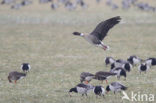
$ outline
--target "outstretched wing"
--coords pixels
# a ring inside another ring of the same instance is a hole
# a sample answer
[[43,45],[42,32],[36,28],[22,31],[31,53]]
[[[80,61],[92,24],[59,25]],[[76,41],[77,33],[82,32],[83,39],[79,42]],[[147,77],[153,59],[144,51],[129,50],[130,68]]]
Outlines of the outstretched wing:
[[93,35],[97,37],[98,39],[102,41],[107,34],[109,30],[110,29],[115,25],[119,23],[121,19],[120,16],[116,16],[118,17],[114,17],[102,22],[98,24],[96,28],[95,27],[94,31],[92,31],[91,35]]

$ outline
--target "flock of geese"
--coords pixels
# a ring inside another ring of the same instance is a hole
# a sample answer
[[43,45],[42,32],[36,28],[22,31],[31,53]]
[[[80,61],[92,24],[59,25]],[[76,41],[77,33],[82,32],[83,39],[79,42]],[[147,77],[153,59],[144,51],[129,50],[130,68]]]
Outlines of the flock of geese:
[[21,72],[13,71],[9,73],[8,79],[11,84],[14,80],[15,85],[17,81],[17,80],[21,79],[25,77],[26,77],[27,72],[29,72],[31,68],[30,64],[28,63],[23,63],[21,66],[22,71],[23,69],[23,73]]
[[[79,93],[87,96],[87,94],[89,91],[93,91],[94,92],[96,96],[104,96],[105,92],[113,91],[115,95],[116,92],[127,90],[127,87],[122,84],[118,82],[113,82],[107,86],[105,90],[104,87],[99,85],[95,86],[94,86],[88,83],[93,79],[98,80],[103,82],[105,79],[106,83],[107,84],[108,84],[107,79],[112,76],[117,76],[117,77],[119,80],[122,75],[126,81],[127,73],[128,72],[130,72],[133,66],[135,66],[139,65],[138,68],[141,75],[141,72],[146,72],[151,66],[156,65],[156,58],[148,58],[147,60],[143,60],[136,56],[130,56],[127,60],[123,60],[121,59],[115,60],[114,58],[110,57],[106,57],[105,62],[106,66],[109,65],[110,65],[111,68],[109,72],[105,71],[99,71],[94,74],[87,72],[82,72],[80,75],[80,81],[81,83],[76,85],[75,87],[70,89],[69,91],[69,95],[71,96],[71,92]],[[105,50],[109,50],[109,46],[105,45],[102,41],[107,35],[108,31],[113,27],[120,22],[121,19],[120,16],[117,16],[104,21],[103,21],[97,25],[97,27],[90,33],[86,34],[78,32],[73,32],[74,35],[80,36],[82,37],[91,44],[92,44]]]
[[[124,10],[128,10],[130,8],[134,7],[139,9],[143,11],[147,11],[156,12],[156,7],[152,6],[149,4],[145,2],[143,2],[140,0],[122,0],[117,2],[120,2],[120,5],[119,3],[117,4],[115,0],[105,0],[106,5],[110,7],[113,11],[114,10],[121,8]],[[80,6],[81,8],[85,9],[90,5],[86,3],[88,2],[84,0],[38,0],[40,4],[51,3],[50,8],[51,6],[51,9],[55,10],[62,6],[66,9],[69,10],[74,10]],[[20,0],[22,1],[16,0],[2,0],[1,4],[11,4],[11,9],[16,9],[16,10],[29,5],[32,4],[33,4],[34,1],[32,0]],[[96,0],[97,5],[98,4],[101,3],[102,0]]]
[[[69,94],[71,97],[71,92],[79,93],[87,96],[87,94],[89,91],[93,91],[97,96],[104,96],[104,94],[110,91],[113,91],[115,95],[116,92],[127,90],[127,87],[122,84],[118,82],[113,82],[108,85],[107,85],[106,89],[102,86],[99,85],[95,86],[89,84],[92,79],[98,80],[102,82],[105,80],[106,82],[106,84],[108,84],[107,79],[108,81],[108,78],[113,76],[117,76],[117,80],[118,78],[119,80],[122,75],[125,79],[126,81],[127,73],[128,72],[130,72],[133,66],[138,66],[139,72],[145,72],[152,66],[156,65],[156,58],[149,58],[145,60],[143,60],[136,56],[131,56],[126,60],[119,59],[115,60],[113,57],[106,57],[105,62],[106,66],[110,65],[110,71],[99,71],[94,74],[87,72],[82,72],[80,75],[80,82],[82,82],[78,84],[74,87],[69,90]],[[73,35],[80,36],[82,37],[91,44],[101,48],[104,50],[109,50],[109,46],[105,45],[102,41],[107,35],[109,30],[119,23],[121,19],[120,16],[116,16],[101,22],[96,27],[92,32],[87,34],[88,33],[73,32]],[[8,79],[10,83],[14,81],[14,83],[18,82],[16,81],[26,76],[27,73],[31,68],[29,63],[24,63],[21,66],[22,71],[23,69],[23,73],[15,71],[9,73]]]
[[[126,60],[119,59],[115,60],[114,58],[110,57],[106,57],[105,62],[105,64],[106,66],[110,66],[110,71],[99,71],[94,74],[87,72],[82,72],[80,75],[80,82],[82,82],[69,90],[69,93],[73,92],[82,94],[82,96],[85,95],[87,96],[87,92],[88,94],[91,90],[92,91],[94,92],[96,96],[103,96],[110,91],[114,92],[114,95],[116,92],[120,92],[126,90],[127,90],[128,87],[127,87],[122,84],[118,82],[113,82],[106,86],[106,90],[103,86],[97,85],[99,86],[94,86],[88,83],[90,82],[90,81],[94,79],[94,80],[98,80],[102,82],[102,84],[105,79],[106,83],[107,84],[108,84],[107,79],[108,79],[113,76],[116,76],[118,80],[119,80],[122,75],[125,79],[126,81],[127,73],[128,72],[130,72],[132,68],[138,66],[138,69],[141,75],[141,72],[145,72],[145,74],[147,70],[151,68],[151,67],[156,65],[156,58],[149,58],[145,60],[140,59],[138,56],[132,55],[134,56],[131,56]],[[71,94],[70,95],[71,97]]]

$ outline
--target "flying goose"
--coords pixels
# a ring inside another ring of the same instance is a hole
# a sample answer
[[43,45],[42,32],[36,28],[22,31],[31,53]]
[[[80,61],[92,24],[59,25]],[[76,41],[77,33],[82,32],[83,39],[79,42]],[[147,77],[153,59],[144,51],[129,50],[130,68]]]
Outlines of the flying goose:
[[92,79],[96,79],[99,80],[103,82],[103,80],[106,80],[107,85],[108,84],[107,80],[109,77],[117,75],[118,74],[110,72],[98,71],[100,72],[96,72],[95,77]]
[[78,93],[83,95],[82,96],[86,95],[87,97],[87,93],[91,90],[93,90],[94,86],[87,84],[79,83],[81,84],[76,85],[75,87],[70,89],[69,91],[69,95],[71,96],[70,92],[71,93],[72,92]]
[[23,63],[21,66],[21,68],[24,72],[28,72],[31,68],[31,67],[29,63]]
[[102,96],[103,96],[104,98],[105,90],[103,86],[95,86],[93,90],[94,94],[95,92],[95,95],[99,96],[97,95]]
[[16,81],[25,77],[26,75],[26,73],[22,73],[15,71],[11,72],[10,71],[8,78],[8,79],[11,84],[14,79],[14,83],[16,84]]
[[109,19],[105,21],[103,21],[97,25],[95,29],[89,34],[86,34],[78,32],[73,32],[74,35],[77,35],[82,37],[90,43],[98,47],[100,47],[105,50],[108,50],[109,48],[109,46],[103,45],[105,44],[101,41],[107,36],[107,34],[109,30],[110,29],[114,26],[119,23],[121,19],[120,16],[116,16],[118,17],[114,17]]
[[83,72],[80,74],[80,78],[81,84],[84,80],[86,85],[87,84],[93,79],[94,75],[88,72]]
[[122,84],[121,84],[117,82],[113,82],[107,86],[106,89],[107,92],[112,91],[113,91],[115,95],[116,92],[119,92],[123,90],[127,90],[127,87]]

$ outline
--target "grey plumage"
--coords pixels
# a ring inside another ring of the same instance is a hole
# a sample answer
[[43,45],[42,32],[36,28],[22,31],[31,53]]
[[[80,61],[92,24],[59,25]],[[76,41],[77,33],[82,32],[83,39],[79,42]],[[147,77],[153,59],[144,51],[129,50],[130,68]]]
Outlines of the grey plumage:
[[8,78],[8,79],[10,83],[14,80],[15,84],[16,82],[16,81],[26,76],[26,73],[16,72],[18,71],[12,71],[14,72],[10,72]]
[[127,75],[125,69],[121,67],[118,67],[113,69],[109,72],[116,73],[117,74],[117,78],[120,79],[121,76],[125,77],[126,80]]
[[95,73],[95,77],[92,79],[96,79],[99,80],[103,82],[103,79],[104,81],[105,79],[107,84],[107,79],[112,76],[118,75],[116,73],[108,72],[100,71]]
[[81,84],[76,85],[75,87],[70,89],[69,92],[69,94],[71,97],[70,93],[73,92],[77,93],[82,94],[82,96],[86,95],[87,97],[87,93],[92,90],[93,90],[94,86],[87,84],[79,83]]
[[2,0],[1,4],[10,4],[14,2],[16,0]]
[[21,8],[22,6],[22,4],[15,4],[11,6],[11,9],[16,9],[17,10]]
[[91,81],[93,79],[94,75],[88,72],[82,72],[80,75],[80,79],[81,83],[84,81],[88,82],[87,83]]
[[149,58],[145,60],[145,62],[148,66],[152,67],[150,66],[155,66],[156,64],[156,58],[152,58],[154,57],[150,58]]
[[106,67],[108,65],[110,65],[116,62],[116,60],[114,58],[110,57],[106,57],[105,60]]
[[119,92],[123,90],[127,90],[127,87],[122,84],[118,82],[113,82],[107,86],[106,89],[107,92],[112,91],[113,91],[115,95],[116,92]]
[[142,61],[140,58],[135,55],[130,56],[127,60],[130,64],[131,62],[131,65],[135,66],[141,63]]
[[112,28],[117,24],[120,22],[121,18],[118,16],[116,17],[114,17],[102,22],[98,24],[96,28],[92,31],[91,35],[93,35],[97,37],[98,39],[102,41],[107,35],[108,31]]
[[58,5],[56,3],[52,3],[51,6],[52,9],[54,10],[58,8]]
[[24,6],[32,4],[32,1],[26,0],[24,0],[20,3]]
[[39,3],[48,3],[52,1],[53,0],[39,0]]
[[104,44],[102,41],[107,35],[108,31],[114,26],[120,22],[121,18],[118,16],[116,17],[114,17],[107,20],[103,21],[96,26],[96,27],[90,34],[86,35],[82,33],[77,32],[73,32],[74,35],[78,35],[83,37],[90,43],[96,46],[100,47],[105,50],[108,49],[109,49],[109,47],[105,45]]
[[111,69],[118,68],[116,67],[121,67],[125,69],[126,71],[130,72],[132,67],[132,66],[128,61],[120,59],[117,59],[119,60],[115,60],[117,61],[111,65]]

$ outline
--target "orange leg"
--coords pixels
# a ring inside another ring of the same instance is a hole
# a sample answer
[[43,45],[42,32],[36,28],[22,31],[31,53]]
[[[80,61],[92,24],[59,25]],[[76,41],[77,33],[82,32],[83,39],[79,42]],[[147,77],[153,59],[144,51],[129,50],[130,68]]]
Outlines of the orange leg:
[[108,84],[108,81],[106,79],[106,84]]
[[85,80],[85,84],[88,84],[90,82],[86,81]]
[[18,80],[15,80],[15,85],[17,81]]

